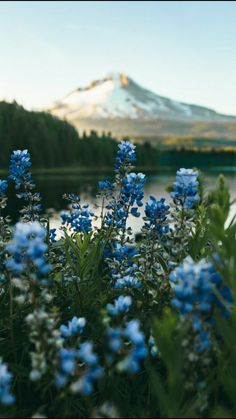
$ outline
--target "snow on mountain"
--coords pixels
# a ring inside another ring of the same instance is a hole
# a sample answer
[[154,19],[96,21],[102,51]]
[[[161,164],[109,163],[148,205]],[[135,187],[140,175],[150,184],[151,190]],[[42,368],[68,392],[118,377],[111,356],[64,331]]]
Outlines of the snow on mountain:
[[183,103],[160,96],[142,87],[123,73],[112,73],[103,79],[92,82],[89,86],[77,89],[52,105],[47,111],[61,118],[65,118],[71,122],[76,121],[90,119],[96,120],[124,118],[134,120],[166,120],[191,122],[198,121],[219,121],[233,119],[233,117],[219,114],[213,110],[204,107],[193,105]]

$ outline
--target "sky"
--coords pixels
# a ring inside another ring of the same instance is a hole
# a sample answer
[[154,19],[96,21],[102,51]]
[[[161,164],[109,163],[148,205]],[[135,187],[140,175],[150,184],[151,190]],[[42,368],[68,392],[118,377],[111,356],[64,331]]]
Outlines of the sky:
[[0,99],[14,100],[30,109],[40,109],[49,105],[55,100],[59,99],[76,88],[85,86],[94,80],[105,77],[109,73],[114,71],[123,72],[145,87],[161,95],[185,102],[207,106],[223,113],[236,114],[236,2],[226,1],[106,1],[52,1],[0,1]]

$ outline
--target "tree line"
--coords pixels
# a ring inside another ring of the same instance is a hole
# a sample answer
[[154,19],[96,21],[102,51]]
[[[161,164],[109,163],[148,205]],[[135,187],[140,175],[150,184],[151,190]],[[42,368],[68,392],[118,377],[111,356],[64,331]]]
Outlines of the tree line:
[[[104,133],[100,136],[94,131],[84,134],[80,136],[74,127],[67,122],[59,119],[45,112],[28,111],[14,101],[14,103],[0,102],[0,143],[1,147],[0,160],[0,169],[7,168],[9,164],[9,157],[13,150],[18,149],[28,149],[31,155],[33,168],[87,167],[111,167],[113,166],[117,148],[117,140],[109,133]],[[158,151],[147,143],[143,145],[137,145],[137,165],[141,167],[152,167],[157,165]]]

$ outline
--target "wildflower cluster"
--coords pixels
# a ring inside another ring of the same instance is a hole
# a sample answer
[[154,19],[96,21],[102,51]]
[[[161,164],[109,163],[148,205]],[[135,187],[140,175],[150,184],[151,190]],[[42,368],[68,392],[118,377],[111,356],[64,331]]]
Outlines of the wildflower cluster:
[[68,326],[64,325],[61,325],[60,329],[61,335],[65,338],[69,338],[78,335],[78,334],[83,332],[86,322],[85,318],[78,318],[75,316],[74,316],[71,321],[68,322]]
[[115,171],[115,172],[119,172],[121,170],[125,171],[135,162],[136,158],[135,149],[135,145],[134,145],[128,141],[122,141],[118,146],[118,150],[116,158]]
[[165,198],[162,198],[159,200],[152,196],[151,195],[145,207],[145,225],[146,229],[159,233],[159,235],[165,237],[165,236],[169,231],[169,226],[167,217],[169,212],[170,207],[166,202]]
[[80,202],[80,198],[77,196],[70,194],[69,195],[65,195],[66,199],[72,203],[72,210],[68,213],[65,212],[61,213],[62,224],[68,227],[73,231],[76,232],[84,232],[88,233],[91,231],[92,227],[92,217],[94,216],[94,212],[89,210],[89,205],[87,204],[81,205]]
[[147,356],[147,348],[145,342],[145,338],[144,334],[140,330],[140,324],[138,320],[132,320],[128,322],[125,328],[110,328],[108,331],[108,346],[110,350],[113,354],[118,354],[125,351],[124,347],[125,341],[128,346],[127,354],[117,365],[118,370],[133,373],[139,372],[141,368],[142,362]]
[[194,207],[199,200],[198,187],[199,183],[198,182],[198,172],[191,169],[186,169],[182,168],[177,171],[176,180],[174,184],[174,189],[171,195],[174,200],[181,203],[184,208],[190,209]]
[[[98,357],[93,350],[93,346],[91,342],[85,342],[80,345],[79,349],[70,349],[62,348],[59,353],[59,372],[56,377],[56,383],[58,387],[62,387],[66,385],[71,378],[79,376],[79,378],[72,382],[70,388],[73,393],[80,393],[84,395],[90,395],[94,390],[94,385],[98,379],[102,376],[103,372],[102,368],[98,365]],[[81,367],[78,366],[78,360],[81,364]]]
[[[229,197],[222,186],[212,196],[212,204],[202,196],[201,203],[198,191],[198,172],[190,169],[179,169],[170,199],[151,197],[144,201],[145,174],[134,172],[135,146],[126,140],[118,146],[114,180],[99,181],[97,208],[101,207],[101,223],[92,222],[97,219],[91,207],[82,203],[77,195],[67,193],[65,197],[69,204],[69,210],[61,214],[61,227],[52,229],[49,222],[39,217],[39,196],[33,193],[34,186],[30,170],[30,156],[26,150],[14,152],[11,157],[10,180],[14,181],[20,197],[28,201],[20,221],[2,235],[6,220],[1,218],[0,265],[0,308],[1,312],[0,333],[0,403],[7,417],[19,416],[34,417],[98,417],[103,414],[112,417],[177,417],[191,415],[195,417],[214,416],[216,411],[215,394],[225,394],[222,398],[228,416],[233,417],[230,410],[234,393],[235,359],[235,285],[232,280],[235,276],[235,221],[225,227]],[[135,238],[129,224],[129,217],[142,218],[139,233]],[[0,206],[5,209],[8,181],[1,180],[0,185]],[[218,367],[225,358],[225,376],[231,379],[225,387]],[[207,259],[205,249],[211,240]],[[201,210],[205,217],[200,217]]]
[[[226,315],[229,307],[232,303],[232,295],[228,286],[224,284],[223,279],[220,274],[216,271],[212,262],[204,260],[196,263],[188,256],[182,264],[173,271],[170,275],[170,280],[174,283],[173,288],[175,296],[172,301],[172,305],[179,311],[181,319],[190,319],[193,330],[197,334],[196,345],[196,349],[200,352],[211,347],[210,334],[211,327],[214,319],[213,315],[214,307],[218,306],[222,308]],[[224,301],[225,306],[221,304]]]
[[121,295],[115,300],[114,304],[110,304],[110,302],[107,306],[107,309],[108,313],[112,316],[116,316],[120,314],[126,313],[129,311],[132,304],[132,298],[129,296],[125,296]]
[[35,273],[36,277],[40,279],[44,278],[50,271],[50,267],[45,258],[45,253],[48,247],[45,242],[46,233],[44,228],[36,221],[35,222],[26,224],[21,222],[17,223],[12,241],[7,245],[6,249],[11,256],[8,260],[6,265],[8,269],[17,275],[25,273],[29,270]]
[[135,258],[137,255],[137,250],[134,246],[126,245],[122,245],[118,242],[114,242],[112,245],[112,250],[108,249],[105,252],[105,259],[109,266],[110,272],[115,288],[119,289],[126,288],[140,288],[141,284],[137,275],[138,266],[135,262]]
[[21,211],[22,217],[24,221],[33,221],[39,219],[39,215],[42,210],[41,201],[41,197],[39,193],[34,193],[32,192],[35,188],[30,170],[31,166],[30,155],[27,150],[17,150],[12,153],[10,161],[10,172],[9,179],[14,181],[15,183],[16,190],[20,190],[19,191],[17,196],[24,199],[27,204]]

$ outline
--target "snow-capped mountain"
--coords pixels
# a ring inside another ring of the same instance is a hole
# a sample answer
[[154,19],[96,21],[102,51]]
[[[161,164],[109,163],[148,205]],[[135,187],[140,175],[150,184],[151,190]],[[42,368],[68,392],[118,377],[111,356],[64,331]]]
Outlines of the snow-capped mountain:
[[236,121],[236,117],[219,114],[213,110],[204,107],[180,102],[161,96],[142,87],[129,77],[123,73],[112,73],[103,79],[94,81],[88,86],[84,88],[78,88],[60,100],[56,101],[47,111],[60,118],[66,119],[75,125],[79,129],[89,128],[98,130],[109,129],[117,134],[118,132],[115,126],[123,121],[125,125],[121,130],[122,134],[141,133],[138,127],[141,123],[151,128],[150,124],[155,124],[162,121],[162,125],[168,122],[172,124],[206,122],[213,122]]

